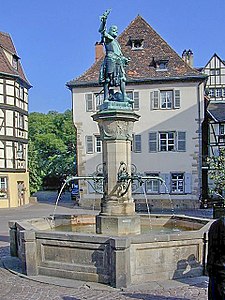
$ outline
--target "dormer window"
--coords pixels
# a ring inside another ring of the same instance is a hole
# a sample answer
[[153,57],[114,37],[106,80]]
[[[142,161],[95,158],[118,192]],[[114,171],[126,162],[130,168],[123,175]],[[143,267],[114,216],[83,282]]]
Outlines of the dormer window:
[[144,40],[142,39],[132,39],[130,38],[129,44],[131,45],[131,49],[134,50],[138,50],[143,49]]
[[156,70],[159,71],[166,71],[167,70],[168,60],[160,60],[156,62]]
[[151,67],[155,68],[157,72],[158,71],[167,71],[168,61],[170,60],[166,59],[159,59],[152,57],[152,59],[149,65]]
[[17,56],[13,56],[12,60],[12,64],[13,68],[17,70],[18,68],[18,60]]

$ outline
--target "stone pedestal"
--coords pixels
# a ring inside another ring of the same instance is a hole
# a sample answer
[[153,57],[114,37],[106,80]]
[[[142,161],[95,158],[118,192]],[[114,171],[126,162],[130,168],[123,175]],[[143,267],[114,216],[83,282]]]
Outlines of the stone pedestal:
[[131,144],[134,122],[138,120],[139,116],[131,110],[107,109],[99,112],[92,116],[94,121],[98,122],[100,132],[100,136],[103,146],[103,175],[105,179],[103,184],[104,194],[101,204],[101,211],[99,215],[96,219],[97,228],[96,229],[97,233],[123,235],[133,233],[140,233],[140,222],[138,217],[135,212],[135,206],[132,198],[131,189],[131,184],[129,184],[129,180],[119,181],[118,176],[122,169],[130,176],[131,174]]

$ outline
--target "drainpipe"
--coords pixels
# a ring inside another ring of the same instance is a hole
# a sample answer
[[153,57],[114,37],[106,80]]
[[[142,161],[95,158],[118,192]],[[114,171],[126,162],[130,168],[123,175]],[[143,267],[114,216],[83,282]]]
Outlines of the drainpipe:
[[198,115],[198,142],[199,146],[198,157],[198,186],[199,200],[201,199],[202,193],[202,136],[201,119],[201,107],[200,90],[200,86],[202,83],[203,82],[199,83],[198,82],[197,91],[197,97]]

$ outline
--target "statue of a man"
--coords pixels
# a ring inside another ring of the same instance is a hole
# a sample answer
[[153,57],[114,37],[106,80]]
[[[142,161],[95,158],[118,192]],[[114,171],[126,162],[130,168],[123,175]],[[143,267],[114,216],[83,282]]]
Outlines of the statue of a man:
[[[104,44],[106,53],[105,58],[102,64],[99,77],[99,83],[103,84],[104,92],[104,101],[113,100],[132,102],[127,96],[125,89],[126,76],[124,67],[128,64],[129,58],[124,57],[119,44],[116,38],[118,34],[117,26],[114,25],[110,27],[108,32],[106,32],[106,21],[110,10],[108,10],[100,17],[101,23],[99,30],[100,34],[101,32],[102,41]],[[119,93],[114,94],[110,87],[116,87],[116,85],[120,87],[121,94]]]

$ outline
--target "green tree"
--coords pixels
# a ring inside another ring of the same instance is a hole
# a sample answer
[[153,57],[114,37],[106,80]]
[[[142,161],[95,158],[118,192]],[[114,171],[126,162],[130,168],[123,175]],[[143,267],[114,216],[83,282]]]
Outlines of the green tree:
[[212,195],[213,194],[214,194],[220,197],[221,201],[223,199],[225,188],[225,148],[222,148],[221,147],[219,156],[215,156],[209,157],[208,156],[207,161],[209,168],[209,177],[213,182],[213,186],[210,191]]
[[76,136],[75,127],[73,126],[72,115],[72,111],[68,110],[63,113],[59,113],[54,111],[51,111],[46,114],[34,112],[29,114],[29,143],[30,147],[28,161],[29,159],[30,181],[31,190],[37,190],[40,181],[43,183],[50,180],[54,180],[59,183],[62,178],[66,176],[74,175],[75,173]]

